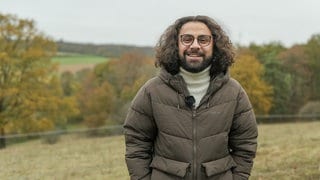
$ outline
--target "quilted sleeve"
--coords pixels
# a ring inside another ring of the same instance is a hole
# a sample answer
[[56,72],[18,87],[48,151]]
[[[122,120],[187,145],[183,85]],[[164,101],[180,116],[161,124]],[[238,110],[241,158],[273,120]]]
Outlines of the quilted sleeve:
[[152,112],[151,101],[149,95],[146,90],[143,86],[139,91],[134,99],[130,108],[127,115],[124,125],[124,130],[126,150],[125,158],[130,177],[132,180],[145,179],[145,180],[150,179],[151,170],[149,167],[152,159],[153,147],[153,143],[156,133],[156,127],[153,119]]
[[237,167],[233,169],[233,175],[235,180],[245,180],[249,178],[257,148],[257,142],[258,132],[256,120],[252,106],[246,93],[242,87],[241,87],[239,91],[236,108],[231,129],[229,135],[229,146],[231,150],[231,154],[233,158],[237,165]]

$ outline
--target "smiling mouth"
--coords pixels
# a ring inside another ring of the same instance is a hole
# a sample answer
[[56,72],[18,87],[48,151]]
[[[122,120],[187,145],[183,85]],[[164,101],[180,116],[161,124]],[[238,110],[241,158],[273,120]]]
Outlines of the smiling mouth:
[[187,52],[185,53],[187,56],[194,57],[202,57],[205,55],[203,53],[199,52]]
[[203,57],[198,55],[187,55],[186,59],[188,60],[186,61],[193,62],[195,63],[196,62],[201,62],[203,59]]
[[198,63],[202,61],[203,61],[203,60],[205,56],[203,55],[205,54],[199,51],[185,51],[184,54],[186,60],[191,63]]
[[186,56],[193,57],[203,57],[200,55],[195,54],[191,55],[193,54],[189,54]]

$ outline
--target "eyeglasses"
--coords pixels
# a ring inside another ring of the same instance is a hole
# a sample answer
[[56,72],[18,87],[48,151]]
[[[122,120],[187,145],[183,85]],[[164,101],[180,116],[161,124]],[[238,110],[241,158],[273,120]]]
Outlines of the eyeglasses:
[[[186,46],[189,46],[193,44],[195,37],[193,35],[187,34],[182,34],[184,35],[180,35],[180,39],[182,44]],[[208,46],[210,44],[211,40],[211,36],[209,35],[199,35],[197,38],[197,40],[198,44],[202,47]]]

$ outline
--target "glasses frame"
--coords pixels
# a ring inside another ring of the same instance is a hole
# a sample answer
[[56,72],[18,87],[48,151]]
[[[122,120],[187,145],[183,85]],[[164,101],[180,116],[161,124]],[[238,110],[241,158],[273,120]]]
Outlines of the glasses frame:
[[[209,46],[212,40],[212,36],[210,35],[200,35],[196,37],[190,34],[183,34],[181,35],[180,36],[180,42],[185,46],[189,46],[193,44],[195,39],[197,39],[197,41],[199,45],[199,46],[204,47]],[[199,43],[200,41],[199,42],[199,37],[204,37],[202,36],[209,37],[209,40],[207,44],[203,44]],[[183,37],[186,36],[190,36],[192,37],[192,41],[191,42],[186,44],[187,43],[183,42]]]

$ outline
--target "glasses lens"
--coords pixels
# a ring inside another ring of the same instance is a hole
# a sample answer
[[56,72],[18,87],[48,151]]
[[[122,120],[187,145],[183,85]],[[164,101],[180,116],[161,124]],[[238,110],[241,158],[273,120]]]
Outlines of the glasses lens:
[[198,39],[198,43],[202,46],[206,46],[209,45],[211,40],[211,36],[207,35],[200,35],[199,37],[198,35],[197,41]]
[[191,45],[193,43],[194,39],[195,38],[191,35],[185,34],[186,35],[182,35],[181,38],[181,42],[185,45]]

